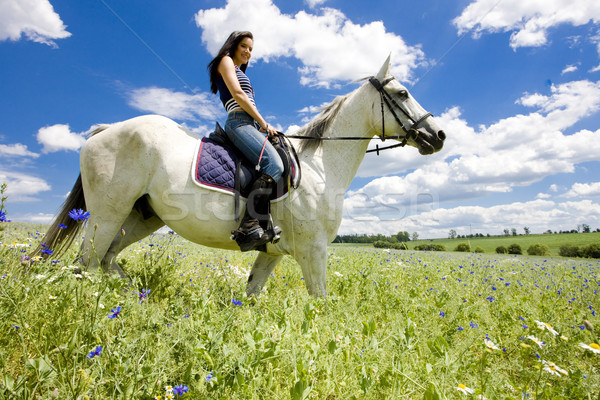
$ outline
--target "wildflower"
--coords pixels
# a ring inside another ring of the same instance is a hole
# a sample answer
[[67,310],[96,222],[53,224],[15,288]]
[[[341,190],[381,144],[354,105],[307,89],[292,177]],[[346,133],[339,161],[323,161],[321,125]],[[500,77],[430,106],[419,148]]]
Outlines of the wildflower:
[[206,378],[206,381],[207,383],[210,382],[210,381],[213,377],[212,371]]
[[100,309],[105,309],[105,306],[101,303],[99,303],[98,306]]
[[583,343],[579,343],[579,346],[583,348],[584,349],[591,351],[596,354],[600,354],[600,345],[599,345],[596,343],[592,343],[589,345],[587,345]]
[[232,299],[232,303],[237,306],[241,306],[243,303],[241,301],[234,299]]
[[465,394],[473,394],[475,391],[472,389],[467,387],[463,384],[459,384],[456,389]]
[[536,337],[531,335],[530,335],[525,338],[529,339],[535,343],[541,348],[542,348],[545,346],[545,342],[544,342]]
[[477,324],[472,321],[470,323],[471,328],[476,329],[478,328],[478,324]]
[[90,351],[88,355],[87,356],[88,359],[90,359],[96,356],[101,356],[102,346],[97,346],[94,350]]
[[10,222],[6,217],[6,212],[2,210],[0,210],[0,222]]
[[90,212],[87,212],[82,209],[72,209],[68,214],[68,216],[72,219],[76,221],[83,221],[88,219],[90,215]]
[[547,330],[554,335],[557,336],[559,335],[557,331],[552,328],[552,326],[547,323],[535,320],[535,322],[537,325],[538,329],[543,330],[541,331]]
[[116,308],[112,309],[111,310],[112,314],[109,314],[108,317],[110,319],[115,319],[120,314],[121,310],[121,306],[117,306]]
[[343,274],[339,273],[341,272],[335,271],[334,274],[339,277],[343,277]]
[[178,396],[182,396],[189,391],[189,388],[185,385],[178,385],[173,388],[173,392]]
[[459,326],[458,326],[457,330],[459,331],[463,331],[465,329],[463,327]]
[[560,338],[562,340],[566,342],[570,341],[569,340],[568,337],[567,337],[563,335],[561,335]]
[[496,350],[500,351],[500,350],[492,341],[487,338],[485,338],[484,341],[485,346],[492,350]]
[[53,251],[49,249],[49,246],[45,243],[41,243],[42,251],[41,249],[40,253],[48,255],[52,255],[53,253]]
[[441,317],[445,317],[445,313],[442,311],[441,310],[439,314],[440,316]]
[[60,224],[59,223],[58,228],[62,229],[66,229],[67,227],[68,226],[64,224]]
[[492,296],[488,296],[490,297],[485,298],[491,302],[492,302],[494,301],[494,297]]
[[544,371],[545,371],[558,376],[563,375],[568,376],[568,372],[565,370],[559,367],[555,364],[552,362],[546,361],[542,361],[542,362],[544,366]]
[[139,297],[139,304],[141,304],[143,300],[145,300],[150,292],[152,290],[148,289],[145,289],[145,288],[141,290],[143,291],[137,293]]
[[50,295],[49,298],[51,300],[55,300],[58,298],[56,296]]

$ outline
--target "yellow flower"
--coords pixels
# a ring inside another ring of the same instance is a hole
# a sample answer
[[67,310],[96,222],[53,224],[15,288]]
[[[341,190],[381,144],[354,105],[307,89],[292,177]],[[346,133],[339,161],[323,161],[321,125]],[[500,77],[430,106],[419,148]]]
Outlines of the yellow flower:
[[472,389],[467,387],[463,384],[459,384],[456,389],[465,394],[473,394],[475,391]]
[[579,346],[583,348],[584,349],[591,351],[596,354],[600,354],[600,345],[599,345],[596,343],[592,343],[589,345],[587,345],[583,343],[579,343]]

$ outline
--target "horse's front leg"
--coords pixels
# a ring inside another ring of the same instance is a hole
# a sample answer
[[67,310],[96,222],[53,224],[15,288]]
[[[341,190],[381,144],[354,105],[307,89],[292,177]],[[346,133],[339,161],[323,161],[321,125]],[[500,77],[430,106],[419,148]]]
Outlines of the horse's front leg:
[[248,279],[246,290],[247,296],[256,296],[259,294],[271,273],[282,258],[282,255],[271,255],[260,251],[254,263]]
[[314,297],[320,297],[325,298],[327,293],[326,273],[327,259],[327,243],[324,239],[323,241],[315,241],[315,243],[297,250],[294,257],[301,267],[306,286],[309,294]]

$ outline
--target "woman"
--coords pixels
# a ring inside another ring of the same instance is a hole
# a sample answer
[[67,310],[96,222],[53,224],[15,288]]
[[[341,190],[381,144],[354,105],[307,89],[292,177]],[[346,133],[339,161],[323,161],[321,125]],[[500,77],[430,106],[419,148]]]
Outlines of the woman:
[[236,31],[229,36],[217,55],[208,65],[212,93],[218,92],[228,115],[224,130],[230,140],[242,154],[260,170],[261,174],[252,187],[244,216],[239,227],[233,234],[242,251],[254,250],[272,240],[272,235],[266,234],[260,224],[261,220],[264,225],[269,219],[269,198],[276,184],[283,172],[283,165],[278,153],[263,134],[272,135],[277,132],[261,115],[256,106],[252,85],[245,73],[253,48],[253,33]]

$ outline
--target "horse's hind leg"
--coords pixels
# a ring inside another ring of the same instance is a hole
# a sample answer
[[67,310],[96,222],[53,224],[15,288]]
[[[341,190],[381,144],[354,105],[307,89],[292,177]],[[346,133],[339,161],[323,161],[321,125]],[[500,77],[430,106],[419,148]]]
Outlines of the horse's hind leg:
[[246,293],[249,296],[253,295],[255,296],[259,294],[271,273],[282,258],[282,255],[271,255],[260,251],[254,263],[247,282]]
[[102,265],[110,266],[110,270],[117,273],[123,277],[126,277],[123,271],[116,261],[117,255],[124,249],[130,245],[146,237],[165,225],[163,221],[156,216],[152,216],[148,218],[143,217],[138,210],[133,209],[129,215],[121,228],[114,238],[102,261]]

